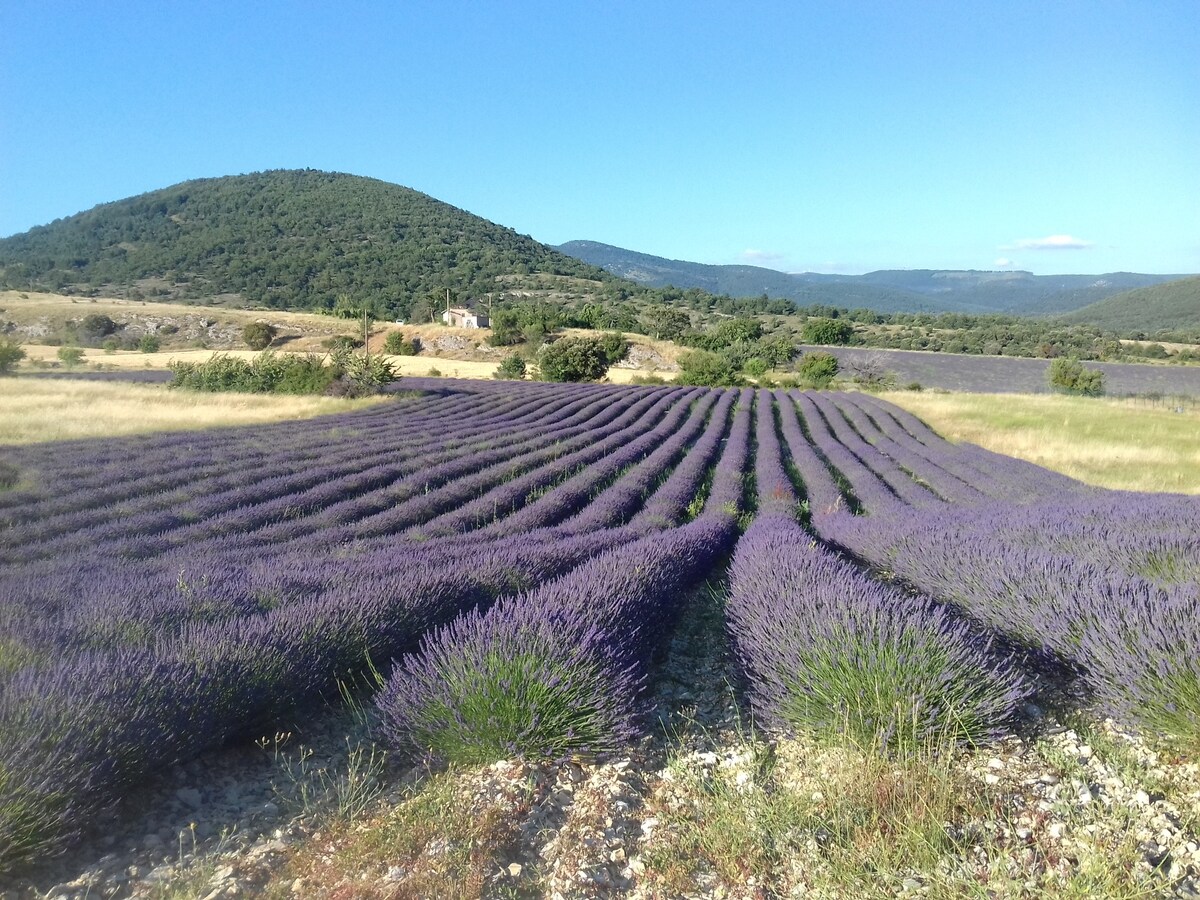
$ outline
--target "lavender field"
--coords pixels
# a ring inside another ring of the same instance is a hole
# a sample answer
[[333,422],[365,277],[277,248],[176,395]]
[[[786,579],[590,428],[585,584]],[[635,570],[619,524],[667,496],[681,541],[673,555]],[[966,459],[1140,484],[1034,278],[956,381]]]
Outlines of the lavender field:
[[[1050,393],[1047,375],[1050,360],[1043,359],[852,347],[823,348],[835,355],[843,368],[852,368],[866,360],[876,360],[884,370],[893,374],[898,385],[916,382],[925,388],[978,393]],[[1179,365],[1156,365],[1131,363],[1089,362],[1086,366],[1102,371],[1105,376],[1106,393],[1111,396],[1141,396],[1157,394],[1167,396],[1200,397],[1200,367]]]
[[180,761],[299,724],[350,685],[383,676],[374,702],[396,758],[484,762],[514,756],[555,758],[625,746],[646,727],[644,701],[664,648],[702,582],[729,577],[724,629],[753,715],[769,733],[824,732],[888,751],[932,741],[988,742],[1022,727],[1031,705],[1067,704],[1095,710],[1192,752],[1200,743],[1200,504],[1195,497],[1108,492],[970,445],[953,446],[901,409],[860,394],[407,379],[393,401],[347,415],[279,425],[26,447],[0,455],[0,748],[0,864],[11,865],[69,845],[147,776]]

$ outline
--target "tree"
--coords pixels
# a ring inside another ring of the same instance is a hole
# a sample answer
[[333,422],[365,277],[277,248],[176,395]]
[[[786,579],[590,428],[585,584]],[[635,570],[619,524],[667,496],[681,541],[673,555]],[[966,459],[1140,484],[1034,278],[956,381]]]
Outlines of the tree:
[[592,337],[565,337],[544,348],[539,359],[540,374],[544,380],[558,382],[573,382],[598,380],[607,373],[608,362],[600,340]]
[[607,332],[599,337],[601,349],[608,364],[611,365],[625,358],[629,351],[629,342],[620,332]]
[[520,380],[525,378],[527,367],[525,360],[518,353],[513,353],[504,359],[494,374],[494,378],[499,379],[509,379]]
[[491,334],[488,340],[492,346],[509,346],[520,343],[524,338],[520,316],[514,310],[502,309],[494,312],[490,319]]
[[832,319],[818,318],[808,320],[803,327],[803,338],[806,343],[829,345],[842,345],[848,343],[853,333],[853,329],[850,324]]
[[10,374],[15,367],[26,355],[25,350],[12,338],[0,338],[0,376]]
[[1052,388],[1064,393],[1086,396],[1099,396],[1104,394],[1105,386],[1105,377],[1103,371],[1085,368],[1076,357],[1060,357],[1051,361],[1048,370],[1048,381]]
[[138,349],[144,353],[152,353],[157,352],[160,348],[160,341],[155,335],[149,334],[145,334],[138,340]]
[[673,341],[692,326],[688,314],[680,309],[666,307],[653,309],[651,316],[651,332],[657,339]]
[[273,341],[277,334],[277,329],[267,322],[257,321],[247,324],[243,329],[242,338],[249,348],[256,351],[265,350]]
[[797,372],[806,383],[814,387],[827,387],[840,370],[838,361],[832,354],[824,352],[812,352],[804,355],[797,366]]

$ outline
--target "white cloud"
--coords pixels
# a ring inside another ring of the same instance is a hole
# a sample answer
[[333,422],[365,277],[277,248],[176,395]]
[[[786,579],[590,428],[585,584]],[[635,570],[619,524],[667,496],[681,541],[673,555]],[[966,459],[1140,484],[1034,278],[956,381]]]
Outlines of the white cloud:
[[1040,238],[1024,238],[999,248],[1001,250],[1075,250],[1091,248],[1095,243],[1067,234],[1058,234]]
[[785,258],[783,254],[755,249],[750,248],[745,250],[740,254],[740,258],[745,262],[756,265],[763,265],[780,262]]
[[1012,268],[1017,265],[1015,261],[1006,257],[1000,257],[995,260],[993,264],[995,268],[1000,269]]

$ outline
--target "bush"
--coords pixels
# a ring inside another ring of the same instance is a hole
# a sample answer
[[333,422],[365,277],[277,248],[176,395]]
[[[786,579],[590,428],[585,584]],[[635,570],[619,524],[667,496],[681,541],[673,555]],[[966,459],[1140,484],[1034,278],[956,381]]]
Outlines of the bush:
[[119,326],[109,316],[102,314],[91,314],[84,317],[79,327],[80,337],[86,340],[98,340],[115,332]]
[[142,336],[138,342],[138,349],[144,353],[152,353],[157,352],[160,348],[160,341],[155,335],[147,334]]
[[5,337],[0,339],[0,375],[9,375],[15,367],[26,355],[24,349],[13,339]]
[[84,352],[82,348],[71,346],[62,346],[57,352],[57,356],[66,368],[73,368],[83,362]]
[[278,355],[270,351],[266,351],[251,362],[218,354],[203,363],[171,362],[169,366],[174,376],[169,386],[202,391],[224,391],[262,393],[313,394],[325,392],[343,373],[337,366],[326,366],[323,358],[314,354],[301,356],[292,354]]
[[573,382],[598,380],[606,374],[609,363],[600,338],[591,337],[565,337],[544,348],[541,354],[539,364],[541,376],[544,380],[556,382]]
[[839,371],[839,364],[836,358],[832,354],[824,352],[812,352],[803,355],[797,368],[797,372],[805,383],[814,387],[827,387]]
[[802,330],[804,342],[812,344],[841,345],[848,343],[853,334],[853,327],[848,323],[824,318],[808,319]]
[[515,379],[519,380],[525,378],[527,368],[525,360],[518,354],[513,353],[504,359],[494,374],[494,378],[499,379]]
[[629,343],[620,332],[606,332],[599,339],[602,352],[609,365],[613,364],[625,358],[629,351]]
[[743,372],[750,377],[756,379],[762,379],[766,374],[769,367],[767,362],[761,358],[755,357],[746,361],[743,366]]
[[1064,393],[1087,396],[1099,396],[1104,394],[1104,373],[1098,370],[1085,368],[1076,357],[1053,359],[1048,368],[1048,381],[1052,388]]
[[362,340],[350,335],[338,335],[324,340],[322,344],[325,348],[331,351],[346,350],[351,350],[361,347],[363,343]]
[[267,322],[257,321],[248,324],[243,328],[242,338],[249,348],[256,351],[263,350],[270,346],[277,334],[277,329]]
[[399,331],[390,331],[387,335],[384,345],[385,353],[403,356],[414,356],[420,352],[420,339],[416,335],[410,340],[406,339],[403,333]]
[[706,386],[736,386],[742,383],[735,366],[731,360],[719,354],[701,350],[697,350],[682,355],[679,360],[680,372],[676,380],[676,384]]

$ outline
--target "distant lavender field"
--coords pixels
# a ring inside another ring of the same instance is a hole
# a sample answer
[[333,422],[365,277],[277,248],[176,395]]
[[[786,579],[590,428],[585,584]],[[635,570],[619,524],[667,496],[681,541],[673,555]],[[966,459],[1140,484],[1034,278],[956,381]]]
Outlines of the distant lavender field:
[[[895,373],[899,385],[918,381],[923,387],[970,392],[1048,393],[1049,389],[1046,372],[1050,360],[1041,359],[998,357],[882,349],[830,347],[826,349],[837,357],[844,369],[854,361],[874,356],[882,358],[886,369]],[[1200,396],[1200,367],[1110,363],[1087,363],[1087,367],[1100,369],[1106,376],[1106,393],[1110,395],[1158,394]]]

